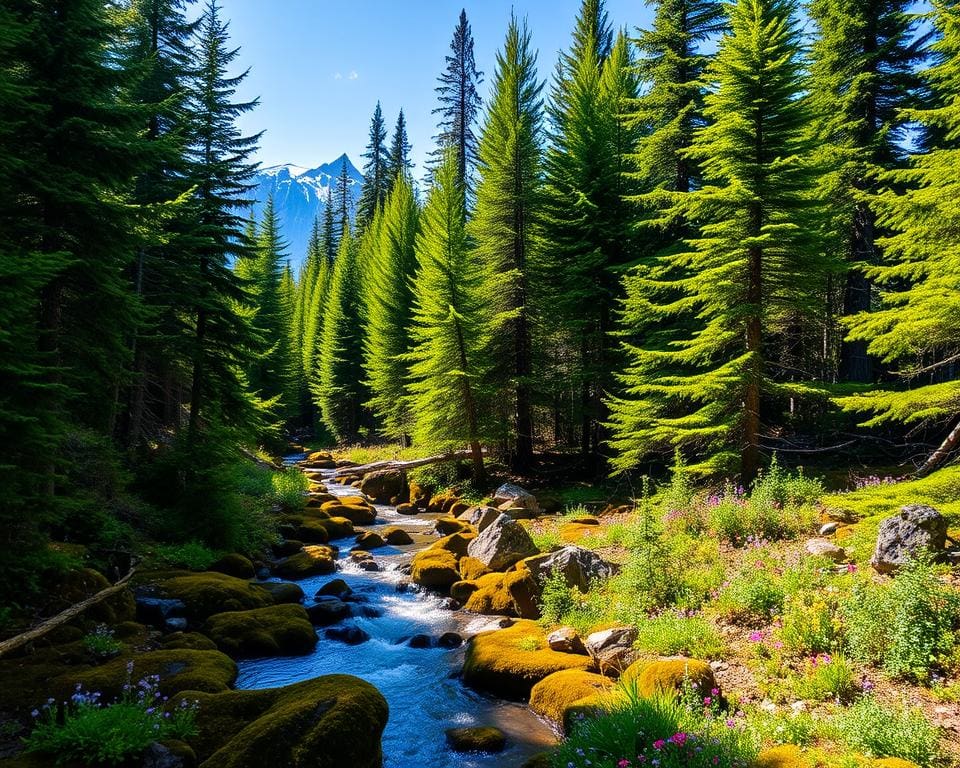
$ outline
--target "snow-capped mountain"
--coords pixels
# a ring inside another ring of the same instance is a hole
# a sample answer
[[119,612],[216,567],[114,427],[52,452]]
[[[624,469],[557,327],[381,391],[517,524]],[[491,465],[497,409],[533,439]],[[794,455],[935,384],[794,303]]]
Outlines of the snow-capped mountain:
[[304,260],[314,218],[322,215],[326,202],[328,189],[334,190],[341,171],[342,163],[346,162],[354,203],[358,199],[363,176],[352,163],[346,153],[333,161],[312,169],[286,164],[262,168],[255,180],[257,186],[252,195],[257,201],[253,209],[255,216],[259,219],[272,192],[282,234],[289,244],[288,251],[292,265],[296,271]]

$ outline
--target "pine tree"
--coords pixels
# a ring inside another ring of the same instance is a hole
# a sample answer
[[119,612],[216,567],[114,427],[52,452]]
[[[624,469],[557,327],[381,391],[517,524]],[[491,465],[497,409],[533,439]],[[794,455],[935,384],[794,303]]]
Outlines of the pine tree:
[[906,385],[905,390],[882,389],[840,400],[846,410],[872,413],[868,426],[892,422],[950,428],[938,449],[931,455],[920,471],[926,472],[941,463],[960,442],[957,401],[960,396],[960,383],[956,375],[956,362],[960,353],[960,235],[960,216],[956,204],[960,190],[960,10],[951,2],[935,2],[932,19],[939,38],[932,47],[933,63],[922,75],[932,95],[929,106],[908,110],[902,117],[918,124],[938,138],[928,153],[913,155],[907,168],[888,171],[880,177],[881,191],[869,200],[879,226],[890,233],[877,241],[884,254],[884,263],[867,268],[866,275],[882,287],[879,308],[874,312],[863,312],[848,319],[850,340],[868,343],[867,351],[886,363],[900,363],[900,377]]
[[371,259],[365,266],[365,277],[367,281],[364,354],[367,383],[373,396],[367,404],[382,423],[382,432],[389,437],[403,441],[410,432],[410,414],[405,391],[407,369],[403,357],[410,349],[409,329],[412,301],[412,281],[415,264],[414,246],[417,233],[419,212],[412,188],[408,180],[401,175],[394,183],[375,231],[376,240]]
[[338,441],[344,442],[357,438],[360,423],[360,407],[364,399],[362,383],[363,377],[362,329],[359,322],[359,294],[357,254],[359,244],[348,228],[341,239],[323,308],[322,329],[312,386],[323,424]]
[[621,379],[626,395],[611,402],[617,468],[627,470],[648,455],[682,449],[702,458],[691,470],[712,474],[739,467],[745,484],[754,481],[760,462],[761,399],[789,390],[765,360],[787,313],[805,310],[809,289],[822,277],[823,269],[805,233],[816,226],[809,205],[811,181],[804,131],[809,109],[800,95],[803,87],[799,32],[791,0],[740,0],[730,7],[731,32],[725,35],[707,73],[712,85],[704,110],[710,124],[696,133],[688,154],[701,165],[705,186],[681,197],[667,215],[697,222],[699,229],[682,253],[663,255],[654,266],[629,277],[623,317],[629,329],[642,333],[640,344],[626,344],[629,364]]
[[470,251],[465,229],[464,192],[459,180],[456,156],[451,147],[434,175],[416,242],[416,270],[410,352],[404,359],[409,362],[409,395],[415,445],[446,450],[467,444],[472,452],[474,482],[481,483],[485,477],[482,442],[495,435],[487,406],[490,395],[487,386],[491,370],[490,346],[493,338],[500,332],[502,320],[493,310],[503,283],[493,262],[476,259]]
[[394,130],[386,164],[387,184],[387,191],[391,189],[397,178],[402,175],[407,178],[412,178],[413,162],[409,159],[412,148],[408,140],[405,117],[401,108]]
[[483,73],[476,69],[474,54],[474,41],[465,10],[461,10],[460,17],[451,42],[451,53],[445,57],[447,68],[439,78],[439,85],[435,88],[440,104],[432,113],[440,115],[439,134],[434,138],[438,145],[436,150],[432,153],[437,163],[441,162],[445,150],[451,146],[456,150],[459,183],[467,190],[468,204],[471,196],[473,171],[477,160],[477,139],[473,128],[482,103],[477,90],[482,81]]
[[357,227],[362,230],[371,222],[377,209],[383,205],[390,182],[387,176],[387,170],[389,158],[386,143],[387,132],[382,115],[380,103],[378,101],[372,118],[368,145],[362,157],[367,161],[363,169],[364,178],[357,208]]
[[251,160],[260,135],[242,137],[236,126],[236,119],[256,106],[257,102],[236,102],[230,101],[247,74],[231,77],[226,72],[240,50],[228,48],[228,28],[220,17],[220,7],[215,0],[207,3],[197,34],[197,78],[192,87],[190,105],[194,115],[195,130],[190,147],[190,178],[197,188],[193,208],[195,216],[194,248],[197,288],[192,298],[195,317],[189,421],[189,441],[196,445],[204,424],[228,424],[243,428],[259,428],[260,414],[257,402],[251,398],[242,371],[249,367],[251,353],[256,344],[247,314],[240,309],[249,303],[240,280],[230,267],[231,261],[248,257],[253,246],[244,232],[244,213],[253,202],[247,197],[256,166]]
[[497,55],[491,98],[484,121],[479,150],[479,178],[476,209],[470,232],[476,243],[476,257],[504,276],[504,291],[497,301],[513,314],[510,325],[503,335],[497,353],[496,378],[506,396],[507,387],[512,388],[514,447],[514,463],[517,470],[525,470],[532,461],[533,448],[531,319],[528,303],[528,272],[536,245],[535,222],[538,211],[541,182],[542,85],[537,80],[535,55],[531,48],[530,34],[525,25],[511,18],[504,47]]
[[[831,170],[820,177],[817,194],[832,210],[825,236],[831,252],[846,272],[840,274],[840,306],[828,308],[829,315],[849,315],[872,309],[872,287],[861,266],[878,263],[876,239],[883,234],[876,229],[875,215],[863,193],[873,190],[877,173],[900,164],[907,132],[904,109],[916,103],[918,83],[914,69],[924,55],[925,36],[918,35],[911,2],[892,0],[867,4],[848,0],[814,0],[809,9],[819,31],[812,48],[811,91],[815,119],[811,128],[825,166]],[[870,382],[875,378],[874,363],[867,354],[865,341],[849,340],[840,346],[838,377],[847,381]]]
[[347,166],[347,159],[345,155],[341,162],[341,166],[332,199],[328,191],[327,209],[331,207],[332,201],[332,214],[334,218],[334,237],[330,237],[330,242],[337,242],[337,249],[341,239],[350,232],[352,219],[352,208],[351,183]]
[[[600,426],[606,419],[603,396],[612,386],[612,370],[616,368],[610,336],[614,306],[619,289],[616,269],[632,258],[630,212],[623,198],[627,195],[624,161],[635,150],[636,130],[625,124],[621,116],[628,102],[636,98],[637,89],[626,39],[619,36],[615,50],[612,46],[612,35],[602,0],[584,0],[576,23],[571,50],[562,54],[556,73],[550,109],[550,144],[545,161],[544,218],[544,275],[538,277],[535,287],[544,294],[538,303],[545,304],[550,319],[543,324],[554,330],[556,366],[564,369],[563,386],[578,393],[569,410],[580,415],[582,453],[598,452],[602,438]],[[564,393],[560,389],[552,394],[555,401]]]

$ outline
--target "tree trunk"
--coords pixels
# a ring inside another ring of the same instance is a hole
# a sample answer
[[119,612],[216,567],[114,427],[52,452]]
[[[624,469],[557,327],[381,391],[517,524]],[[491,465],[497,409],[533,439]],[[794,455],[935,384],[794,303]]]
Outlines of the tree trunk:
[[958,421],[953,428],[940,445],[928,458],[921,468],[917,471],[917,476],[922,477],[928,474],[943,462],[947,457],[957,446],[960,441],[960,421]]

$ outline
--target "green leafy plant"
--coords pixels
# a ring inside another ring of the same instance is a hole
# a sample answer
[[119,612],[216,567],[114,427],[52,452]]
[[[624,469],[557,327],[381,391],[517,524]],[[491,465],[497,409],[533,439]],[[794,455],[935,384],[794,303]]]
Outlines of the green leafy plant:
[[521,650],[530,652],[540,650],[541,646],[540,640],[534,636],[526,636],[518,639],[516,642],[516,647]]
[[52,700],[41,710],[34,710],[35,726],[25,741],[27,751],[51,755],[58,765],[75,761],[84,764],[118,765],[140,754],[153,742],[167,738],[183,739],[195,734],[196,705],[183,700],[178,707],[167,707],[158,689],[159,680],[155,675],[145,678],[134,684],[130,682],[133,666],[132,661],[128,666],[128,681],[120,698],[109,704],[102,704],[100,692],[86,692],[79,685],[70,700],[58,707]]
[[859,688],[853,667],[842,655],[819,654],[811,657],[805,663],[801,677],[797,681],[795,686],[796,692],[801,698],[818,701],[832,700],[839,702],[849,701]]
[[159,545],[155,547],[155,555],[162,563],[174,567],[181,567],[198,571],[205,570],[220,557],[222,553],[209,547],[198,540],[194,539],[181,544]]
[[290,511],[298,511],[303,508],[305,501],[305,494],[309,487],[309,482],[305,474],[298,469],[291,467],[281,472],[277,472],[272,475],[272,499],[284,509]]
[[759,561],[757,567],[749,567],[733,578],[721,592],[716,602],[716,610],[729,622],[746,626],[762,625],[768,623],[773,616],[782,610],[785,597],[783,587],[765,563]]
[[113,630],[106,625],[100,624],[83,638],[83,644],[86,649],[97,658],[106,659],[117,655],[122,650],[122,644],[115,639]]
[[721,657],[726,645],[719,633],[707,620],[697,616],[689,616],[676,612],[668,612],[639,623],[638,628],[638,635],[635,645],[641,651],[662,656],[681,655],[704,659]]
[[807,656],[829,652],[835,648],[839,641],[839,633],[833,604],[821,595],[814,593],[798,593],[787,600],[776,634],[784,653],[790,656]]
[[555,569],[544,579],[540,601],[541,619],[547,625],[559,623],[576,608],[578,600],[574,589],[568,586],[565,575],[559,569]]
[[839,711],[833,722],[838,737],[850,748],[874,757],[894,757],[911,761],[925,768],[934,764],[937,758],[940,738],[938,729],[929,722],[920,711],[901,708],[882,703],[872,696],[865,696],[850,707]]

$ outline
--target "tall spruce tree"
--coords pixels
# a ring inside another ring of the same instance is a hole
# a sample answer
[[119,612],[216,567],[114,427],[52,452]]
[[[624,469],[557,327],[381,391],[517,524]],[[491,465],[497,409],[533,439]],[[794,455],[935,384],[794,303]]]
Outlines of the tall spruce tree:
[[410,349],[410,327],[412,300],[412,280],[416,262],[414,249],[418,226],[419,211],[410,182],[403,175],[394,182],[376,229],[376,241],[370,261],[363,271],[372,289],[367,291],[364,354],[367,383],[373,396],[367,404],[382,423],[381,431],[389,437],[403,441],[410,432],[410,412],[405,390],[407,368],[403,357]]
[[322,423],[339,442],[357,439],[360,423],[360,409],[364,398],[363,385],[363,338],[360,323],[360,290],[357,258],[359,243],[348,227],[340,240],[339,249],[330,280],[322,316],[322,328],[312,384],[315,400],[320,410]]
[[333,207],[332,214],[334,218],[334,236],[330,240],[337,243],[337,249],[339,249],[339,241],[351,231],[353,202],[351,192],[351,182],[347,165],[347,159],[345,154],[341,161],[341,165],[332,198],[328,195],[327,207],[329,208],[332,201]]
[[450,450],[466,445],[471,449],[474,481],[480,484],[485,478],[482,443],[498,434],[493,428],[489,405],[489,376],[492,368],[491,341],[500,331],[501,318],[491,309],[497,306],[503,280],[494,262],[476,259],[470,252],[465,225],[464,194],[454,149],[449,147],[441,165],[436,169],[416,240],[417,267],[414,288],[413,320],[410,332],[412,348],[405,360],[409,362],[409,393],[414,442],[419,446]]
[[[627,40],[621,36],[615,47],[602,0],[583,0],[575,27],[571,49],[562,54],[557,68],[550,107],[550,142],[545,163],[543,268],[548,273],[538,277],[533,288],[543,294],[540,302],[550,307],[543,325],[551,329],[557,367],[564,368],[563,387],[578,394],[566,411],[579,416],[582,453],[597,453],[602,442],[601,425],[606,421],[604,395],[611,387],[615,348],[609,339],[619,282],[616,270],[632,258],[630,212],[626,200],[625,160],[635,149],[637,131],[621,118],[626,107],[638,95]],[[552,395],[555,402],[565,393],[559,387]]]
[[410,156],[412,148],[408,138],[404,113],[402,108],[399,113],[392,137],[386,165],[387,181],[387,189],[390,190],[398,177],[402,175],[407,178],[411,178],[413,165]]
[[[815,119],[810,127],[828,171],[819,178],[818,195],[831,209],[825,234],[830,250],[841,266],[838,307],[827,306],[828,316],[855,314],[872,308],[872,286],[863,267],[878,263],[876,216],[865,193],[875,188],[877,173],[901,164],[907,128],[906,108],[916,103],[918,81],[914,70],[924,55],[925,35],[918,35],[911,3],[904,0],[864,3],[847,0],[814,0],[809,9],[819,31],[812,48],[810,88]],[[866,352],[867,342],[851,339],[841,344],[836,374],[844,381],[869,382],[875,379],[874,363]],[[827,350],[835,359],[836,349]],[[838,336],[830,327],[832,340]]]
[[882,287],[876,312],[863,312],[848,319],[850,340],[868,343],[867,351],[888,364],[900,363],[899,377],[906,387],[896,390],[889,387],[840,400],[845,409],[873,414],[866,426],[897,422],[934,428],[946,436],[920,469],[926,473],[944,461],[960,442],[960,386],[956,365],[960,352],[960,217],[956,203],[960,190],[960,11],[954,3],[938,1],[934,4],[933,23],[939,38],[932,47],[933,63],[922,74],[931,94],[929,106],[908,110],[903,117],[920,125],[938,139],[927,153],[915,155],[906,168],[888,171],[880,177],[881,192],[870,199],[871,210],[875,211],[878,226],[890,233],[877,241],[884,254],[884,263],[867,268],[866,275]]
[[513,315],[509,327],[500,339],[495,376],[505,395],[509,388],[513,417],[513,462],[517,471],[530,467],[533,453],[532,373],[531,325],[528,274],[536,245],[535,229],[542,183],[542,84],[537,80],[536,59],[527,25],[511,18],[503,50],[498,52],[490,102],[485,116],[479,150],[479,178],[476,208],[470,231],[476,245],[476,257],[505,277],[503,294],[496,301]]
[[232,261],[248,257],[253,247],[245,231],[245,214],[253,201],[248,197],[257,165],[251,160],[260,135],[242,137],[235,123],[239,116],[255,108],[257,102],[235,102],[231,100],[247,72],[231,77],[227,72],[240,50],[228,48],[228,29],[216,0],[209,0],[196,35],[197,77],[192,87],[190,105],[196,118],[189,154],[189,175],[196,188],[193,210],[195,215],[194,242],[196,288],[193,295],[194,333],[189,421],[189,440],[196,445],[205,424],[227,424],[246,429],[259,428],[261,413],[257,403],[250,395],[243,371],[247,369],[256,343],[247,312],[237,309],[250,305],[241,280],[230,267]]
[[386,143],[387,133],[379,101],[378,101],[371,122],[368,145],[362,157],[366,160],[363,170],[364,178],[358,202],[356,219],[358,228],[362,230],[372,221],[375,212],[384,203],[390,182],[387,175],[389,159]]
[[670,253],[628,278],[623,320],[642,340],[625,346],[630,362],[621,380],[626,395],[611,402],[617,468],[629,469],[651,454],[667,456],[677,448],[697,456],[690,469],[711,474],[739,468],[745,484],[754,481],[760,466],[761,403],[789,390],[766,360],[788,313],[808,310],[809,289],[822,275],[822,265],[805,234],[818,224],[810,215],[811,182],[804,131],[809,112],[801,93],[803,86],[800,36],[791,0],[740,0],[730,7],[731,30],[723,38],[707,73],[712,86],[704,110],[710,124],[696,133],[688,154],[701,165],[705,186],[679,198],[667,216],[682,216],[699,227],[681,254]]
[[438,148],[432,153],[437,163],[441,162],[446,148],[453,147],[457,156],[459,182],[467,191],[468,205],[472,190],[471,180],[477,159],[477,140],[474,127],[482,102],[477,90],[482,81],[483,73],[476,68],[473,36],[466,12],[462,8],[451,44],[451,53],[446,56],[446,69],[438,79],[439,83],[435,90],[440,104],[432,113],[440,115],[439,134],[434,137]]

